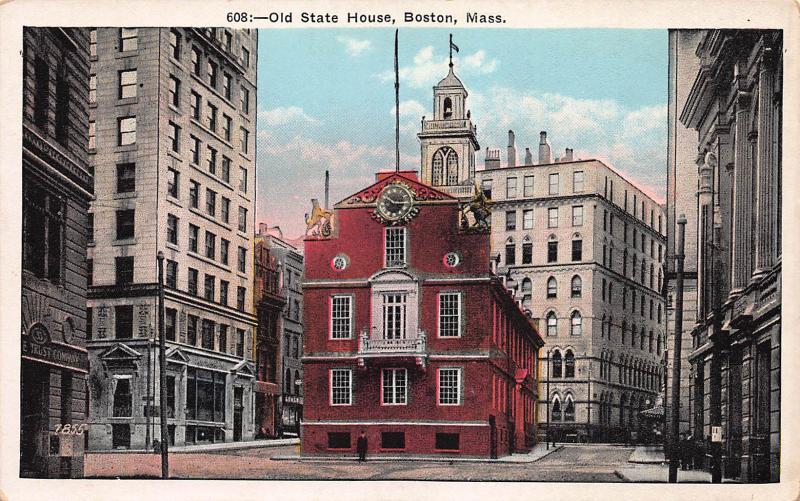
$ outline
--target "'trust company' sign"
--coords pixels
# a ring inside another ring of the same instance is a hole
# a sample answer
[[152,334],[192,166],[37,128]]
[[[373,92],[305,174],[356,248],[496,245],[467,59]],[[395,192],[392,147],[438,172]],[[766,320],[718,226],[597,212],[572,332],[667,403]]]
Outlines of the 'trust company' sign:
[[88,372],[88,356],[86,352],[78,348],[65,344],[52,342],[47,328],[41,323],[37,322],[29,328],[28,333],[21,336],[21,353],[24,358],[59,366],[82,372]]

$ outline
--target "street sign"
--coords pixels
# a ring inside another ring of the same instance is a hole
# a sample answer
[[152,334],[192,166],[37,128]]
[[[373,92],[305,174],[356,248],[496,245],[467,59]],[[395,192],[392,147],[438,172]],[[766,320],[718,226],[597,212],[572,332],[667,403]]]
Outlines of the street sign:
[[719,443],[722,442],[722,427],[720,426],[712,426],[711,429],[711,442],[715,443]]

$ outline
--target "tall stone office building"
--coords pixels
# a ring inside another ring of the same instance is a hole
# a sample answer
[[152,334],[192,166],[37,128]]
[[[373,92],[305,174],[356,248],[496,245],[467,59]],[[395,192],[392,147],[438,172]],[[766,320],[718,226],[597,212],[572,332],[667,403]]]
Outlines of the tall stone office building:
[[515,134],[510,130],[506,165],[502,167],[499,149],[487,149],[484,170],[474,168],[474,155],[478,145],[466,101],[468,93],[451,68],[447,76],[434,87],[434,120],[424,120],[421,141],[421,180],[462,199],[472,197],[476,183],[493,203],[491,217],[491,246],[498,273],[507,276],[507,285],[516,289],[516,296],[531,317],[539,318],[546,347],[540,358],[551,366],[541,371],[541,396],[550,395],[539,403],[539,421],[542,431],[549,426],[557,439],[624,440],[633,431],[645,436],[652,431],[640,423],[639,412],[653,406],[661,389],[665,343],[662,263],[665,251],[665,221],[662,207],[625,177],[598,160],[576,160],[569,148],[562,159],[553,159],[545,131],[540,134],[537,160],[527,147],[522,161],[518,161]]
[[92,189],[87,153],[88,129],[89,31],[77,28],[24,28],[23,32],[22,185],[22,229],[20,429],[20,477],[82,477],[86,410],[86,383],[89,364],[85,343],[86,265],[87,211]]
[[[690,90],[692,81],[700,67],[700,59],[683,57],[686,53],[695,51],[702,33],[698,30],[671,30],[669,34],[668,143],[668,158],[666,220],[667,250],[664,264],[667,302],[666,306],[667,358],[667,379],[665,408],[666,416],[670,416],[672,401],[672,385],[673,349],[675,340],[676,276],[675,256],[676,252],[677,219],[681,214],[687,219],[687,227],[684,242],[683,319],[681,331],[681,356],[679,422],[679,433],[689,432],[689,401],[690,397],[689,384],[690,365],[687,360],[693,348],[691,332],[697,320],[697,234],[690,229],[696,227],[697,205],[697,144],[696,133],[678,120],[682,107]],[[671,433],[668,425],[666,433]]]
[[90,123],[90,156],[97,180],[89,217],[92,230],[88,251],[90,278],[88,309],[90,366],[90,449],[147,448],[160,437],[157,341],[158,252],[165,253],[165,327],[167,342],[167,391],[169,442],[176,444],[246,440],[254,438],[254,393],[253,336],[257,324],[253,304],[253,237],[254,231],[257,31],[224,29],[102,28],[91,30]]
[[706,450],[720,458],[721,475],[750,482],[778,481],[780,476],[781,288],[781,189],[783,53],[782,35],[779,30],[704,30],[694,33],[674,32],[670,35],[678,40],[690,38],[692,42],[677,47],[673,59],[696,70],[689,75],[671,74],[672,86],[682,89],[674,118],[694,134],[694,166],[681,166],[696,190],[675,199],[675,210],[681,210],[682,197],[691,197],[692,203],[686,204],[688,253],[697,266],[696,321],[691,330],[690,415],[691,432],[698,442],[707,441],[714,427],[722,427],[722,442],[709,444]]

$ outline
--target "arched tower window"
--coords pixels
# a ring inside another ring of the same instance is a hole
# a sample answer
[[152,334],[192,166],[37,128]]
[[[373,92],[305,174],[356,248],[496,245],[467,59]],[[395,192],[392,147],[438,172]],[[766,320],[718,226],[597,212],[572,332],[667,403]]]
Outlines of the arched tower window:
[[451,147],[442,147],[435,152],[433,158],[432,167],[431,182],[433,186],[450,185],[458,185],[458,155]]
[[292,377],[290,369],[287,368],[285,373],[284,388],[284,393],[290,395],[291,395],[292,381]]
[[552,356],[552,378],[562,378],[562,357],[560,351],[555,350]]
[[557,336],[557,318],[555,312],[551,312],[547,314],[547,336]]
[[552,406],[551,417],[553,421],[561,421],[562,416],[561,409],[561,404],[560,399],[558,395],[554,395],[552,398]]
[[564,421],[575,421],[575,407],[571,393],[565,398],[564,415]]
[[553,298],[557,297],[557,282],[555,278],[553,277],[549,277],[547,283],[547,298]]
[[528,309],[531,307],[532,291],[532,283],[531,279],[526,277],[522,281],[522,287],[523,307]]
[[571,286],[571,297],[576,298],[581,297],[582,293],[582,281],[580,276],[576,275],[572,277]]
[[575,378],[575,358],[573,353],[571,350],[567,350],[564,359],[564,378]]
[[294,375],[294,383],[295,381],[294,388],[294,392],[296,395],[300,395],[300,387],[301,379],[300,374],[298,370],[295,370]]
[[450,97],[446,97],[444,100],[443,106],[444,110],[443,117],[445,119],[451,119],[453,115],[453,108],[452,101]]
[[570,334],[573,336],[582,336],[582,318],[580,313],[576,309],[571,315],[571,329]]

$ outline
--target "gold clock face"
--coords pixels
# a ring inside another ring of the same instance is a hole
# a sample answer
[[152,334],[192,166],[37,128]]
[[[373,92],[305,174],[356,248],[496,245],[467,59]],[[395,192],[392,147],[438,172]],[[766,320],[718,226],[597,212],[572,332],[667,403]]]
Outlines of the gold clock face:
[[402,220],[408,216],[412,212],[414,200],[412,192],[406,187],[400,184],[391,184],[386,186],[378,197],[376,211],[379,216],[386,221],[393,222]]

